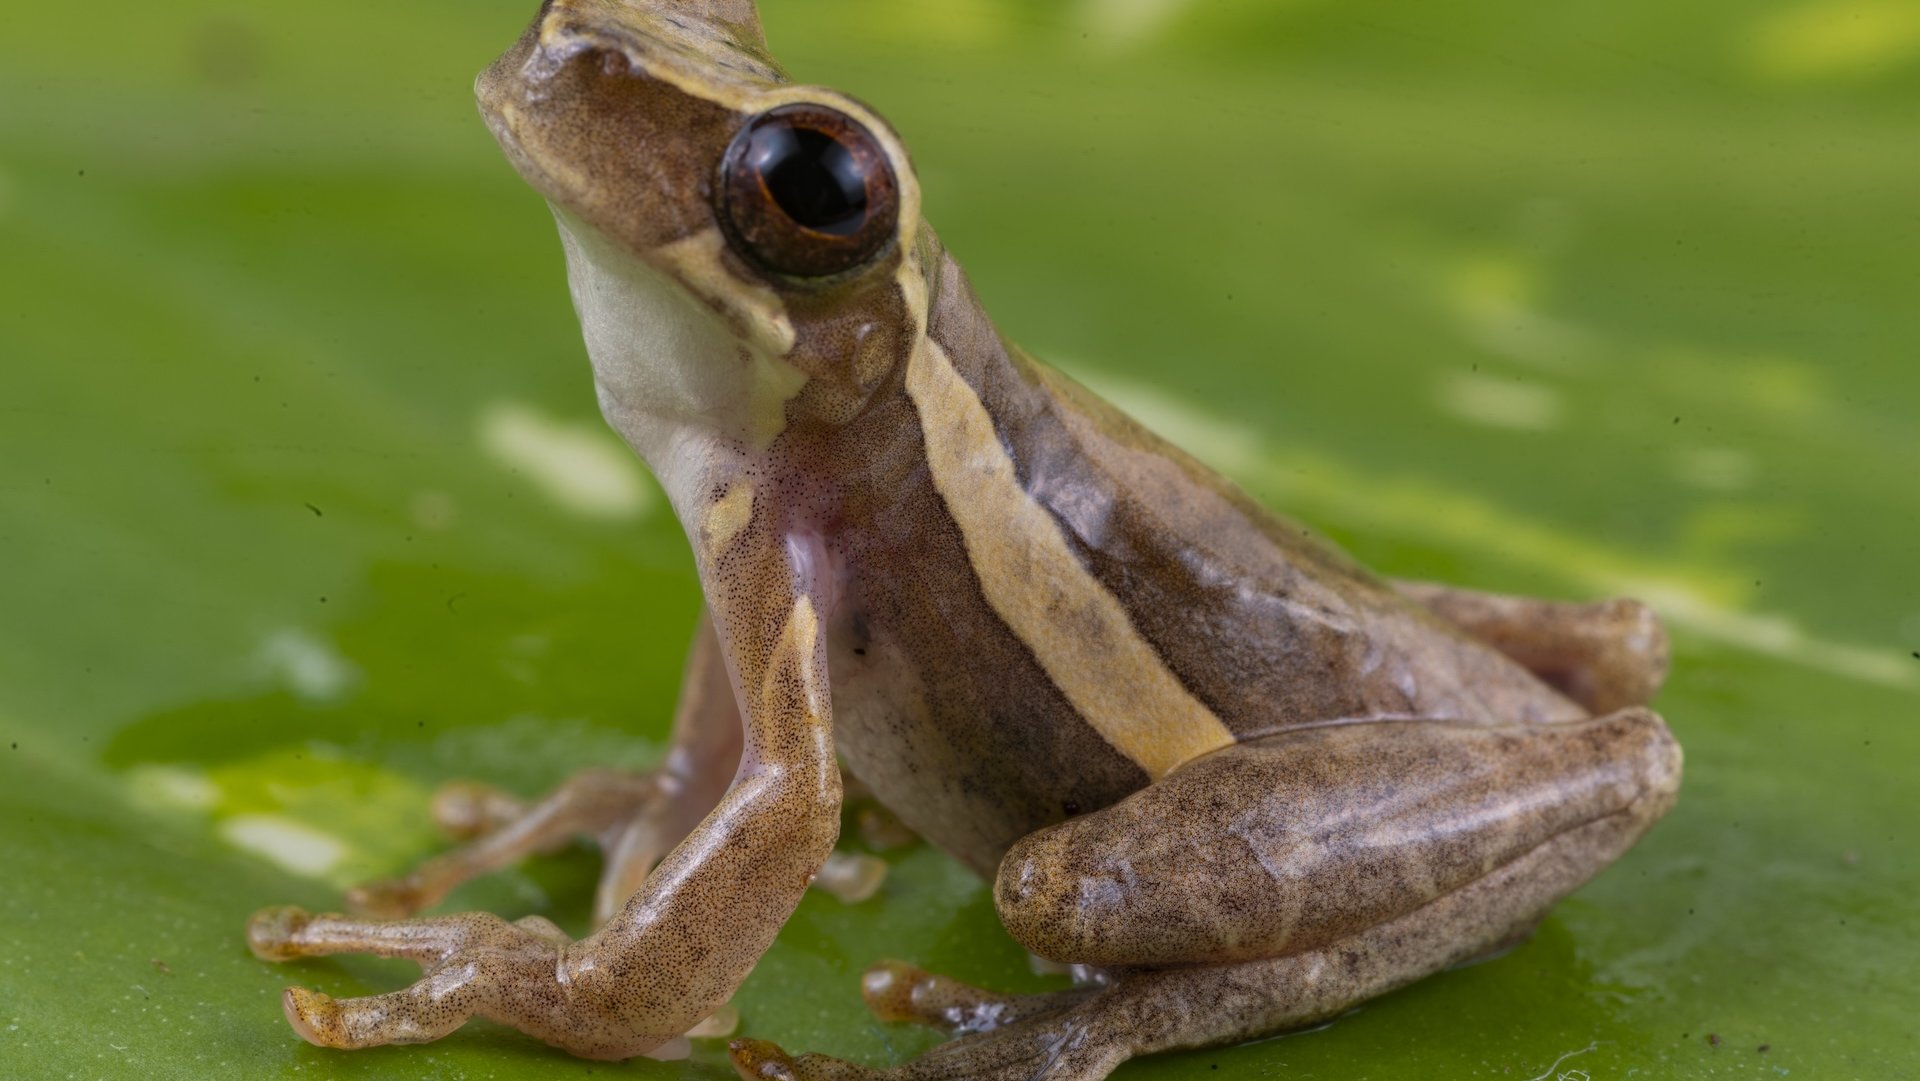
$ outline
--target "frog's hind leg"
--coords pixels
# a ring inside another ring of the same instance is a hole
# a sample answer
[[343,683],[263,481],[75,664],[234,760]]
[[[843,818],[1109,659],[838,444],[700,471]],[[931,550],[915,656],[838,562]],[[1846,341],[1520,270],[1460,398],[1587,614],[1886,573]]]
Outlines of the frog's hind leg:
[[1499,650],[1597,715],[1649,702],[1665,680],[1670,659],[1668,638],[1656,614],[1642,602],[1620,597],[1587,605],[1465,590],[1426,582],[1396,581],[1395,587],[1448,622]]
[[[1040,831],[1017,844],[1002,863],[995,893],[1002,920],[1018,942],[1044,957],[1103,967],[1107,985],[1038,999],[1006,999],[905,971],[908,1007],[891,1011],[968,1033],[898,1067],[872,1069],[816,1055],[793,1057],[762,1041],[736,1041],[735,1067],[750,1081],[1097,1081],[1127,1058],[1165,1050],[1225,1044],[1316,1024],[1376,995],[1499,949],[1632,844],[1672,804],[1679,780],[1679,750],[1657,715],[1632,708],[1604,718],[1540,725],[1491,726],[1438,722],[1374,722],[1298,730],[1223,749],[1188,764],[1118,804]],[[996,1024],[953,1025],[984,1017]]]
[[283,1009],[290,1023],[308,1043],[338,1048],[432,1041],[455,1030],[473,1016],[499,1016],[502,1005],[490,988],[510,975],[526,981],[550,974],[568,940],[561,930],[542,917],[528,917],[512,923],[487,914],[473,913],[439,918],[392,921],[312,914],[288,905],[256,913],[248,927],[248,946],[262,960],[281,961],[340,953],[361,953],[412,960],[421,966],[424,978],[407,989],[391,993],[343,1000],[295,987],[283,993]]
[[699,822],[725,792],[739,762],[741,725],[711,622],[703,619],[690,652],[670,749],[659,769],[645,773],[589,768],[569,778],[548,795],[530,805],[504,793],[469,782],[450,783],[435,797],[433,813],[444,831],[472,839],[458,849],[433,858],[402,877],[362,884],[348,891],[347,904],[356,913],[391,918],[411,915],[436,903],[465,881],[506,868],[530,855],[554,850],[583,835],[594,838],[607,855],[593,910],[596,925],[607,921],[645,880],[653,865]]
[[1420,910],[1329,948],[1272,959],[1120,973],[1109,986],[1086,995],[1067,1008],[1022,1017],[1009,1024],[953,1040],[908,1063],[892,1068],[869,1068],[820,1055],[791,1056],[764,1041],[738,1040],[731,1045],[737,1072],[746,1081],[1100,1081],[1127,1059],[1164,1051],[1224,1045],[1311,1026],[1337,1016],[1361,1001],[1495,950],[1507,932],[1494,924],[1515,906],[1548,906],[1584,878],[1559,849],[1611,842],[1616,825],[1600,821],[1581,828],[1562,845],[1529,855]]

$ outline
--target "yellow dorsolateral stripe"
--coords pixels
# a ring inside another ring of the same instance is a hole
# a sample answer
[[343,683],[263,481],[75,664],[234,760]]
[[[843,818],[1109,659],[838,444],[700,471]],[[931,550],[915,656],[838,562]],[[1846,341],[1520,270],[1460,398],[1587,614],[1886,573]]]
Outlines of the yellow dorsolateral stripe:
[[[1157,779],[1186,761],[1235,741],[1223,724],[1183,686],[1134,627],[1120,602],[1076,559],[1056,521],[1023,490],[987,410],[938,344],[925,335],[908,363],[905,386],[920,415],[933,482],[963,535],[971,563],[993,610],[1038,659],[1047,674],[1080,714],[1106,741]],[[912,309],[925,312],[924,290],[912,265],[900,274]]]
[[738,478],[730,482],[723,496],[708,506],[702,524],[701,536],[708,560],[718,560],[745,529],[751,524],[755,499],[755,486],[750,480]]
[[813,725],[823,724],[830,716],[830,705],[820,693],[826,685],[815,665],[819,634],[819,623],[810,598],[802,595],[794,604],[761,674],[759,693],[760,715],[785,721],[797,710],[801,719]]

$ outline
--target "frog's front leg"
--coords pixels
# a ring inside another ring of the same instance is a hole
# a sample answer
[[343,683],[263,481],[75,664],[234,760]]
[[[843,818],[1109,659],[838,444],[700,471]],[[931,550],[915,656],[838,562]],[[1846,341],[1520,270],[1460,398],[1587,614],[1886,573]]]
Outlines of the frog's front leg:
[[955,1016],[1010,1022],[976,1029],[904,1066],[875,1070],[816,1055],[791,1057],[766,1042],[736,1041],[735,1066],[748,1081],[1096,1081],[1134,1055],[1233,1042],[1315,1023],[1376,995],[1510,943],[1555,903],[1625,851],[1672,804],[1679,781],[1679,749],[1657,715],[1635,708],[1597,719],[1548,725],[1485,726],[1451,722],[1372,722],[1297,730],[1226,748],[1189,763],[1118,804],[1038,832],[1015,845],[1002,864],[995,891],[1001,918],[1018,942],[1044,957],[1105,967],[1111,983],[1021,1006],[952,985],[930,986],[922,1019],[939,1019],[943,1007],[960,1007]]
[[430,859],[404,876],[358,885],[346,895],[350,910],[388,919],[411,915],[436,903],[464,881],[508,867],[530,855],[556,848],[583,834],[596,837],[606,857],[594,904],[594,926],[609,920],[644,881],[654,864],[704,818],[719,800],[736,772],[740,754],[742,725],[711,616],[703,615],[689,652],[669,748],[658,768],[642,773],[596,768],[576,774],[530,806],[502,793],[466,781],[448,784],[435,796],[434,815],[446,832],[473,839],[458,849]]
[[718,638],[724,649],[743,723],[743,748],[733,785],[699,827],[669,853],[613,919],[589,938],[570,943],[543,919],[506,923],[483,914],[407,921],[354,920],[281,909],[256,915],[248,937],[256,953],[271,960],[343,952],[369,952],[417,960],[426,972],[421,981],[399,993],[335,1001],[293,988],[284,1000],[290,1022],[311,1043],[347,1048],[436,1039],[476,1015],[503,1022],[583,1057],[618,1060],[643,1053],[682,1034],[728,1000],[793,910],[836,840],[842,794],[832,735],[820,604],[829,591],[811,572],[825,563],[808,543],[780,539],[708,555],[702,578],[726,583],[709,594]]
[[1597,715],[1650,702],[1667,675],[1670,658],[1669,640],[1657,615],[1645,603],[1622,597],[1591,603],[1572,603],[1468,590],[1426,582],[1395,581],[1395,587],[1448,622],[1502,652]]

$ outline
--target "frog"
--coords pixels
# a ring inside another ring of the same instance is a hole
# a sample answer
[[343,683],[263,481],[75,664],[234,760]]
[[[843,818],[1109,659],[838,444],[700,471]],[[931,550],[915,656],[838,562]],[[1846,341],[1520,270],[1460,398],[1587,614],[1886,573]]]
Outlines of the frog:
[[[468,785],[443,791],[434,813],[468,841],[402,877],[356,888],[344,913],[264,908],[247,925],[249,947],[265,961],[359,952],[419,962],[420,982],[388,993],[338,999],[292,986],[281,1005],[298,1036],[329,1049],[430,1042],[484,1017],[591,1060],[655,1054],[714,1023],[834,853],[851,784],[986,881],[1001,925],[1032,956],[1074,973],[1069,988],[1005,994],[885,959],[862,976],[860,994],[882,1020],[936,1026],[953,1037],[902,1063],[867,1066],[745,1035],[726,1049],[739,1077],[764,1081],[1096,1081],[1134,1057],[1243,1041],[1320,1024],[1386,992],[1520,943],[1558,902],[1626,853],[1676,802],[1683,754],[1651,700],[1666,678],[1671,647],[1657,614],[1636,600],[1552,601],[1378,576],[1003,336],[921,211],[920,181],[899,133],[854,96],[793,80],[773,57],[751,0],[545,0],[524,34],[476,80],[479,109],[511,165],[553,211],[601,414],[657,478],[688,540],[704,600],[664,758],[644,773],[590,767],[531,804]],[[576,940],[541,916],[420,915],[457,884],[585,834],[606,849],[592,932]]]

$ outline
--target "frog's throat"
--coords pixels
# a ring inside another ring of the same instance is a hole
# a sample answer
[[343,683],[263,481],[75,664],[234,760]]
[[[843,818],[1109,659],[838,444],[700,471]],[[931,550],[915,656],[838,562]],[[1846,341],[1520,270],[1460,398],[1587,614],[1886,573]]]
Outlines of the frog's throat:
[[718,232],[695,234],[655,254],[662,265],[635,256],[562,210],[556,210],[574,303],[593,370],[602,413],[624,440],[645,460],[682,516],[701,502],[701,489],[710,477],[714,448],[722,445],[763,452],[785,428],[787,403],[806,383],[805,375],[782,358],[793,345],[793,329],[777,296],[763,287],[747,287],[721,270]]

